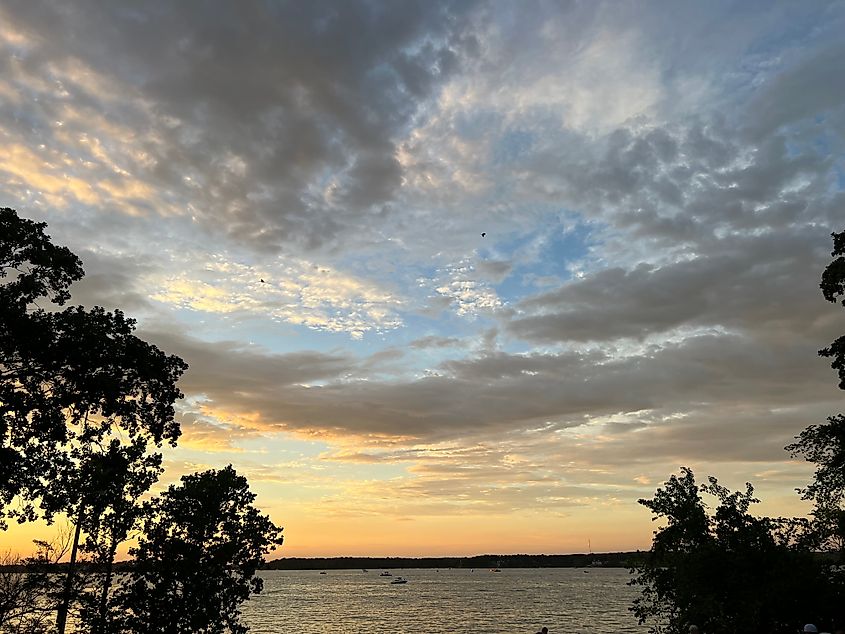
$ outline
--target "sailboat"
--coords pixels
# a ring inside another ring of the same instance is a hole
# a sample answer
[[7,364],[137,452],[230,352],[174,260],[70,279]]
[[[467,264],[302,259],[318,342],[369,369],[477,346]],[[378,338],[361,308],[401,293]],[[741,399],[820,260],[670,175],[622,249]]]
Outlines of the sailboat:
[[591,562],[589,563],[589,567],[602,567],[604,564],[604,562],[598,559],[592,559],[593,555],[591,544],[590,540],[588,538],[588,543],[589,555],[591,558]]

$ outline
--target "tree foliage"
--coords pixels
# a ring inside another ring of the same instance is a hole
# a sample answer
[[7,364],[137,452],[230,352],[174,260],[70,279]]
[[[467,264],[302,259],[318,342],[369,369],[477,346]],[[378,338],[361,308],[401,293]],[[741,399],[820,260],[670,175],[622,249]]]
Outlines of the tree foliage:
[[[164,440],[174,445],[180,429],[174,418],[174,401],[182,396],[175,384],[187,365],[177,357],[169,356],[133,334],[134,322],[119,311],[108,312],[101,308],[71,307],[58,312],[33,311],[11,333],[13,343],[3,350],[2,367],[4,372],[0,395],[4,425],[3,446],[5,453],[12,455],[16,476],[6,481],[5,496],[19,495],[29,502],[38,500],[48,521],[56,512],[69,510],[69,502],[79,499],[79,465],[85,462],[86,455],[118,433],[130,443],[159,446]],[[31,504],[17,514],[27,520],[35,516]]]
[[[70,299],[69,286],[84,275],[80,261],[70,250],[52,244],[43,224],[21,218],[12,209],[0,209],[0,521],[11,516],[21,522],[64,515],[73,523],[67,544],[69,564],[63,579],[42,572],[43,558],[26,562],[24,575],[0,577],[0,584],[18,599],[0,602],[0,630],[16,622],[16,631],[38,631],[46,615],[57,610],[56,629],[62,633],[71,610],[85,632],[246,632],[238,622],[238,605],[262,585],[254,573],[266,553],[281,542],[281,530],[255,508],[246,480],[230,468],[182,477],[182,483],[144,504],[139,501],[161,474],[161,454],[154,451],[164,443],[175,445],[181,431],[175,416],[175,403],[182,395],[176,383],[187,366],[180,358],[169,355],[134,335],[135,322],[119,311],[63,305]],[[138,565],[131,577],[121,576],[113,593],[112,565],[118,544],[140,527],[141,535],[133,552]],[[98,567],[94,577],[76,573],[79,554]],[[41,551],[53,556],[57,551],[42,544]],[[36,604],[38,609],[18,606],[21,601]]]
[[[841,628],[845,617],[845,479],[845,415],[830,416],[825,424],[808,426],[786,450],[817,465],[812,482],[799,491],[804,499],[815,503],[811,519],[778,520],[753,516],[749,511],[755,502],[751,485],[743,492],[730,492],[711,477],[709,485],[697,486],[692,471],[683,468],[681,477],[672,476],[651,500],[639,501],[667,524],[656,532],[648,559],[637,571],[633,584],[643,588],[632,609],[642,623],[650,622],[653,631],[680,632],[693,623],[707,631],[739,632],[794,631],[803,619]],[[826,300],[845,305],[845,232],[833,234],[833,260],[822,274],[820,287]],[[845,389],[845,335],[818,353],[832,359],[831,365],[839,374],[840,388]],[[718,502],[715,512],[709,515],[700,493],[712,495]]]
[[39,346],[41,338],[46,333],[43,322],[46,315],[43,310],[31,311],[31,305],[37,300],[45,298],[61,306],[69,299],[68,286],[83,276],[81,261],[66,248],[53,245],[44,231],[46,225],[19,218],[14,210],[3,207],[0,211],[0,509],[4,510],[16,495],[30,488],[48,457],[45,453],[45,443],[61,426],[62,420],[51,419],[50,410],[36,394],[25,394],[21,383],[32,360],[30,350]]
[[[173,403],[183,396],[175,384],[187,366],[180,358],[168,355],[134,335],[135,322],[119,311],[109,312],[102,308],[62,307],[70,298],[69,285],[84,275],[79,259],[65,247],[54,246],[44,231],[45,225],[20,218],[12,209],[0,209],[0,449],[0,519],[11,516],[22,522],[42,516],[50,523],[56,514],[66,514],[76,525],[58,618],[58,629],[62,632],[75,585],[73,578],[81,535],[91,550],[114,558],[114,542],[124,540],[132,518],[124,516],[132,505],[126,502],[146,492],[159,475],[161,456],[149,451],[165,442],[175,444],[180,432]],[[108,548],[95,547],[104,527],[110,527]]]
[[[784,537],[794,533],[795,523],[751,515],[750,509],[757,501],[749,483],[744,491],[731,492],[711,477],[707,485],[698,485],[691,470],[683,467],[681,477],[673,476],[648,500],[639,501],[666,524],[655,532],[653,544],[644,564],[637,569],[632,584],[641,587],[641,594],[631,607],[641,624],[648,624],[653,632],[681,633],[694,623],[707,632],[763,632],[794,631],[802,617],[830,618],[832,606],[821,568],[809,552]],[[715,509],[711,511],[701,494],[716,500]]]
[[[800,491],[802,498],[813,502],[814,532],[815,543],[818,548],[838,551],[840,563],[845,563],[845,415],[840,414],[828,417],[826,424],[808,426],[787,449],[794,456],[801,456],[816,465],[812,482]],[[825,299],[833,303],[842,298],[841,304],[845,307],[845,232],[832,234],[834,247],[831,254],[834,258],[823,273],[820,286]],[[845,334],[826,348],[822,349],[819,354],[833,359],[831,365],[838,373],[840,380],[839,387],[845,390]]]
[[249,491],[247,480],[229,466],[220,470],[211,470],[181,477],[181,485],[174,485],[144,506],[143,529],[137,546],[132,551],[136,565],[131,582],[120,591],[115,601],[115,620],[125,631],[215,634],[225,632],[239,633],[248,631],[239,622],[239,605],[252,594],[262,591],[262,581],[255,573],[266,554],[282,543],[281,530],[252,505],[256,495]]
[[[832,233],[834,247],[831,253],[834,259],[826,268],[822,275],[820,287],[825,298],[835,304],[841,297],[841,303],[845,307],[845,231],[838,233]],[[844,334],[818,353],[822,356],[832,358],[831,367],[837,371],[840,379],[839,387],[845,390],[845,336]]]
[[845,491],[845,416],[839,414],[828,418],[825,424],[808,426],[797,438],[797,442],[786,447],[794,456],[802,456],[808,461],[817,465],[812,482],[800,490],[803,499],[814,502],[812,540],[816,548],[838,552],[840,563],[845,563]]
[[7,279],[0,287],[0,308],[4,316],[16,312],[24,312],[30,304],[41,298],[46,298],[58,305],[63,305],[70,297],[68,289],[73,282],[83,278],[82,262],[67,248],[52,244],[49,237],[44,233],[45,223],[38,223],[25,219],[21,219],[13,209],[3,207],[0,211],[0,279]]
[[[76,515],[90,487],[81,479],[88,456],[117,435],[138,447],[176,441],[180,429],[174,418],[174,402],[182,396],[175,384],[187,366],[179,357],[170,356],[133,334],[135,323],[120,311],[110,312],[98,307],[88,310],[78,306],[49,311],[35,304],[39,299],[62,305],[70,298],[69,285],[83,276],[80,262],[67,248],[54,246],[43,230],[46,225],[19,218],[12,209],[1,209],[0,218],[0,392],[0,506],[22,521],[36,518],[36,502],[48,521],[57,511]],[[24,502],[18,509],[7,508],[16,495]]]

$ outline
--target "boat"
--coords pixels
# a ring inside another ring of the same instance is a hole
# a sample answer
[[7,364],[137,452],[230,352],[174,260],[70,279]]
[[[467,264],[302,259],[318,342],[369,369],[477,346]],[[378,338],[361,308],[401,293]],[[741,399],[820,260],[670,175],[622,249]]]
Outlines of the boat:
[[408,581],[402,577],[397,577],[397,578],[393,580],[389,583],[393,585],[398,584],[404,584],[408,583]]
[[385,577],[390,577],[393,575],[387,571],[385,571],[379,574],[381,575],[378,576]]
[[325,575],[328,573],[326,571],[322,571],[318,574]]

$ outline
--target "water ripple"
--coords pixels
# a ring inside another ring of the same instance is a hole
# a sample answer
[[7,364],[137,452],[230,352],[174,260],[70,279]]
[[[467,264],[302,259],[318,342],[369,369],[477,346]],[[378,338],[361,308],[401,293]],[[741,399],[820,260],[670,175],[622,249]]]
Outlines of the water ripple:
[[321,576],[317,571],[264,571],[265,592],[244,604],[243,619],[254,634],[274,634],[281,632],[364,634],[371,632],[420,633],[438,634],[463,630],[490,633],[533,633],[543,626],[549,627],[550,634],[587,632],[591,634],[614,633],[644,633],[646,629],[638,625],[628,610],[637,591],[627,586],[629,572],[619,569],[591,569],[588,575],[579,569],[504,569],[500,574],[460,569],[399,571],[410,582],[405,585],[390,585],[391,578],[380,578],[377,571],[364,573],[359,570],[333,571]]

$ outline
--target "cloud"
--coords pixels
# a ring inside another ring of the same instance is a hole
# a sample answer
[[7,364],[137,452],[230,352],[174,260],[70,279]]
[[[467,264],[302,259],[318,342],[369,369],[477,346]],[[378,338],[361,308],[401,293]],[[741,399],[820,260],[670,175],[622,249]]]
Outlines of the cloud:
[[601,269],[584,278],[571,281],[550,292],[528,298],[520,305],[525,313],[508,323],[508,329],[517,336],[538,341],[604,341],[627,337],[642,338],[684,327],[720,327],[732,330],[763,332],[772,329],[785,338],[802,327],[826,325],[825,332],[832,333],[831,315],[815,288],[818,274],[828,259],[821,246],[825,241],[826,230],[810,227],[803,229],[774,231],[756,236],[730,236],[712,243],[710,250],[690,259],[660,265],[640,264],[631,269],[616,267]]
[[483,277],[494,282],[500,282],[509,275],[513,268],[513,263],[509,261],[499,260],[482,260],[477,263],[475,267],[479,274]]
[[[716,333],[685,337],[677,343],[646,346],[622,356],[595,351],[588,353],[532,354],[489,353],[475,358],[443,362],[437,375],[416,379],[374,380],[366,364],[349,357],[311,353],[275,355],[229,342],[205,343],[181,336],[146,331],[145,335],[192,365],[181,383],[186,394],[202,396],[201,412],[257,433],[285,433],[340,443],[345,437],[365,446],[384,447],[455,440],[468,441],[506,433],[522,433],[537,429],[560,430],[594,427],[600,417],[623,413],[648,412],[632,420],[650,424],[667,416],[695,414],[702,421],[715,421],[719,411],[746,407],[787,408],[836,398],[824,362],[814,357],[815,344],[800,337],[773,347],[768,341]],[[800,428],[797,412],[791,419]]]
[[104,252],[80,249],[75,251],[82,261],[85,274],[84,278],[72,286],[73,303],[89,307],[99,305],[111,309],[118,308],[134,315],[153,312],[153,308],[148,294],[138,287],[138,278],[153,271],[153,264],[147,260],[127,254],[118,256]]
[[179,439],[179,447],[186,448],[212,453],[217,452],[238,453],[244,450],[236,446],[236,441],[249,435],[235,427],[200,415],[195,412],[187,411],[179,414],[178,419],[182,433]]
[[461,340],[451,337],[426,336],[410,342],[409,346],[416,349],[437,348],[459,347],[462,345]]
[[[749,123],[752,133],[758,138],[774,132],[780,127],[841,111],[845,98],[845,88],[842,87],[840,61],[845,53],[845,45],[840,41],[809,53],[775,75],[763,85],[750,104],[750,110],[754,112],[753,120]],[[842,25],[842,20],[834,18],[834,24]]]
[[[42,141],[52,148],[62,143],[62,131],[49,128],[63,106],[73,120],[65,148],[92,153],[91,169],[101,189],[114,172],[109,200],[69,182],[32,179],[54,207],[60,194],[72,193],[80,203],[133,208],[126,202],[143,199],[161,214],[175,204],[188,206],[194,215],[254,247],[276,251],[282,244],[309,248],[353,235],[372,209],[389,203],[402,180],[402,166],[394,157],[397,141],[412,121],[420,103],[460,67],[460,61],[474,46],[465,18],[473,3],[422,2],[377,6],[367,2],[315,3],[306,7],[281,4],[233,7],[221,2],[197,14],[189,5],[166,3],[112,4],[106,9],[84,1],[61,9],[44,2],[7,4],[2,15],[20,41],[7,38],[5,46],[12,54],[7,63],[19,68],[16,78],[40,100],[31,116],[38,118]],[[144,133],[125,135],[126,142],[115,144],[114,126],[124,124]],[[37,76],[51,78],[51,83],[36,84]],[[109,113],[106,119],[88,116],[92,113]],[[66,165],[53,179],[75,168]],[[29,135],[23,125],[13,132]]]
[[457,315],[472,319],[483,313],[493,313],[505,305],[492,287],[482,279],[485,275],[479,275],[476,271],[476,267],[468,261],[464,260],[450,265],[441,270],[435,278],[421,281],[425,285],[432,285],[435,293],[448,301],[447,306],[453,306]]
[[156,272],[141,279],[140,286],[148,289],[151,299],[161,303],[210,314],[233,314],[274,319],[318,330],[348,333],[358,340],[368,331],[390,330],[402,326],[402,320],[397,311],[405,303],[402,298],[376,284],[312,262],[291,258],[266,259],[258,264],[245,263],[220,255],[203,262],[201,253],[183,259],[178,274]]

